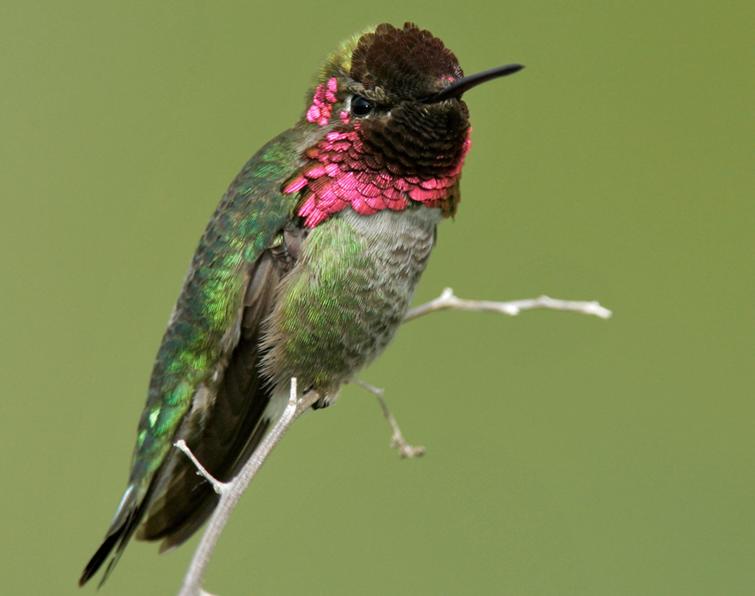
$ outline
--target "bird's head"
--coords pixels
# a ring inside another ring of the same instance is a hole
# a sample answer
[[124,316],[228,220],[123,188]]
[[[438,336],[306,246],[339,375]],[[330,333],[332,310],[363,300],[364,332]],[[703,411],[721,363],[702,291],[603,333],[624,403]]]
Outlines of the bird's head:
[[[351,204],[359,213],[370,214],[385,208],[400,210],[417,201],[432,206],[448,199],[459,176],[464,157],[469,147],[469,113],[461,94],[483,81],[515,72],[522,66],[512,65],[465,77],[456,57],[437,37],[409,22],[402,29],[384,23],[348,39],[325,61],[307,98],[308,104],[300,124],[317,131],[318,144],[307,148],[307,159],[311,161],[310,176],[305,172],[285,188],[297,191],[309,188],[311,201],[304,211],[310,225],[315,225],[329,214]],[[341,184],[324,189],[328,179],[341,178]],[[449,212],[454,210],[459,196],[455,196]]]

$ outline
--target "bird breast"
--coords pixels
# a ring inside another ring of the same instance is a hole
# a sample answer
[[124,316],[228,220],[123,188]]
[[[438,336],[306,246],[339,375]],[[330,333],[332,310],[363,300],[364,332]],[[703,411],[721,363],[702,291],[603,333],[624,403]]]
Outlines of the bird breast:
[[425,267],[434,242],[436,226],[441,217],[441,209],[419,207],[400,212],[384,211],[366,217],[348,209],[311,231],[303,243],[299,262],[282,281],[275,307],[269,318],[263,343],[266,353],[262,370],[282,391],[288,386],[291,377],[297,376],[303,389],[313,388],[322,394],[331,393],[383,350],[402,321],[420,276]]

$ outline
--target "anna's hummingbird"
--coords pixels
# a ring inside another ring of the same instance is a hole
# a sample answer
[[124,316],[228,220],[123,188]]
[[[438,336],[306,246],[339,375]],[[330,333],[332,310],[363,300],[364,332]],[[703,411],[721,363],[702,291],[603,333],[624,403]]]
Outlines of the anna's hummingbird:
[[182,543],[196,531],[216,506],[219,497],[173,443],[182,438],[213,477],[227,481],[239,471],[286,405],[291,377],[297,377],[301,388],[316,391],[325,400],[384,349],[401,322],[435,241],[437,223],[457,212],[461,167],[470,145],[468,111],[461,94],[483,81],[515,72],[522,66],[511,65],[465,77],[454,54],[429,32],[407,22],[401,29],[384,23],[344,42],[324,63],[308,96],[308,108],[297,123],[261,148],[241,170],[222,199],[202,237],[156,357],[145,408],[140,420],[128,484],[104,540],[79,577],[80,586],[89,580],[113,552],[103,582],[135,531],[140,540],[162,540],[161,551]]

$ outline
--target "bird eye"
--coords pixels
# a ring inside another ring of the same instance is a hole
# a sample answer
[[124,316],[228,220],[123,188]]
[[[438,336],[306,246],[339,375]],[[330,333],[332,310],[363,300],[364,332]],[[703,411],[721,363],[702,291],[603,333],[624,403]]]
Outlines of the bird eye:
[[353,115],[359,117],[363,117],[369,114],[374,108],[374,104],[367,99],[359,95],[354,95],[351,100],[350,107]]

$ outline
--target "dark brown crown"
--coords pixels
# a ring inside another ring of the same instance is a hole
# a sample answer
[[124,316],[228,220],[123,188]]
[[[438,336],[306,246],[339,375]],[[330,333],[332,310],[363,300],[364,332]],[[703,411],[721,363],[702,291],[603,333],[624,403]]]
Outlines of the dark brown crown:
[[419,97],[438,90],[444,83],[443,79],[450,77],[454,79],[462,77],[463,73],[454,54],[446,48],[441,40],[433,36],[429,31],[420,29],[412,23],[405,23],[401,30],[389,24],[381,24],[372,32],[361,36],[352,55],[350,77],[359,82],[369,89],[379,86],[393,93],[406,97]]

